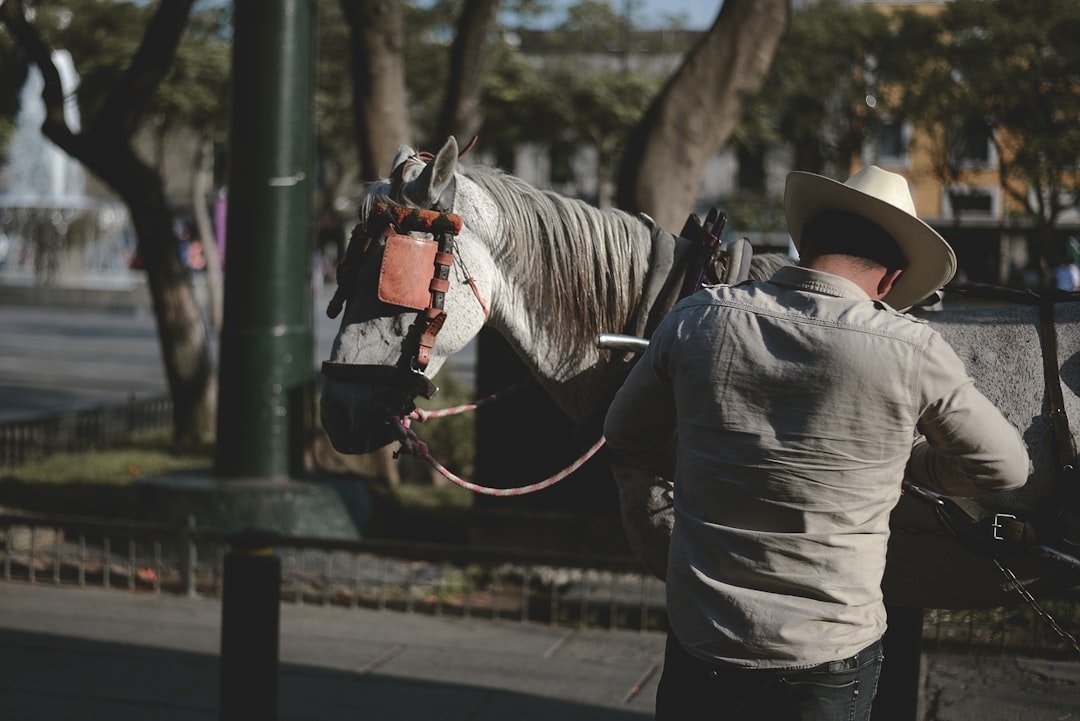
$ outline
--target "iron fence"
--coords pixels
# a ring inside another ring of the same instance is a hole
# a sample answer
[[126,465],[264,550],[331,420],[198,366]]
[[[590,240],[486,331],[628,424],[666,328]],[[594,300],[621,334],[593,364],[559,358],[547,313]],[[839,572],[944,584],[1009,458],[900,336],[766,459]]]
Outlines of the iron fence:
[[[355,607],[410,613],[494,619],[600,629],[665,630],[664,584],[639,570],[634,559],[491,549],[432,544],[280,536],[274,544],[282,560],[281,598],[284,602]],[[174,527],[161,524],[111,521],[65,516],[14,513],[0,515],[2,580],[57,585],[73,584],[142,592],[217,597],[221,595],[224,558],[228,545],[226,533],[194,526]]]
[[138,400],[132,395],[127,404],[82,410],[44,418],[11,422],[0,424],[0,467],[12,467],[59,452],[72,452],[104,447],[129,437],[134,433],[171,427],[173,406],[169,397],[162,397]]
[[[274,543],[282,562],[281,601],[289,603],[374,609],[382,611],[536,623],[580,628],[664,631],[667,627],[663,583],[640,571],[635,559],[605,556],[592,558],[574,554],[527,552],[436,544],[281,536]],[[191,520],[184,526],[37,514],[0,513],[0,572],[4,581],[100,587],[130,592],[215,597],[221,596],[228,537],[221,531],[197,527]],[[923,645],[927,651],[1030,656],[1073,659],[1073,650],[1030,608],[1022,604],[1008,608],[969,610],[928,609],[924,614]],[[1080,628],[1080,602],[1048,601],[1056,618],[1072,629]]]

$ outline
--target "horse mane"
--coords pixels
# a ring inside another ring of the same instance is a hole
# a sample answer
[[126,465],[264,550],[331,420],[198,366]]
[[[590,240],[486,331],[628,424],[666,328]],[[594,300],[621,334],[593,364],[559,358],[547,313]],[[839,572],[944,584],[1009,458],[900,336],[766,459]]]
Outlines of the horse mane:
[[[499,209],[506,240],[501,256],[495,258],[508,277],[515,278],[527,308],[541,311],[525,314],[549,343],[548,354],[560,364],[595,349],[596,335],[605,332],[623,332],[640,299],[631,290],[642,286],[648,270],[648,259],[637,255],[651,248],[651,228],[638,217],[617,209],[602,209],[550,190],[539,189],[513,174],[489,166],[471,165],[458,170],[488,194]],[[752,280],[767,280],[780,266],[793,263],[784,253],[753,255],[749,275]],[[370,182],[361,196],[360,218],[367,218],[374,203],[391,201],[387,180]],[[466,224],[478,225],[479,219],[464,218]]]
[[616,209],[601,209],[549,190],[540,190],[514,175],[486,166],[469,166],[462,173],[488,193],[500,210],[509,242],[504,255],[498,259],[508,275],[520,282],[528,307],[543,310],[535,316],[558,351],[566,355],[595,347],[597,332],[623,332],[638,300],[631,290],[642,286],[649,261],[634,254],[650,247],[651,229],[637,217]]

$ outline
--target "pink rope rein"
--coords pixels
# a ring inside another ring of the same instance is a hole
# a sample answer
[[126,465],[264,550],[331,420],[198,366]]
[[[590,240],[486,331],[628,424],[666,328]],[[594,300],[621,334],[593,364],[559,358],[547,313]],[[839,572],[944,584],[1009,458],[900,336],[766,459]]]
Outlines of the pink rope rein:
[[458,477],[432,456],[426,444],[416,436],[415,432],[407,425],[408,419],[396,422],[401,440],[401,447],[399,451],[422,458],[428,462],[438,473],[457,485],[474,492],[499,497],[510,497],[523,495],[539,491],[552,486],[572,474],[594,455],[605,443],[603,436],[581,456],[564,469],[542,481],[523,486],[511,488],[493,488],[474,483]]
[[415,420],[422,423],[432,418],[441,418],[459,414],[477,409],[494,401],[509,395],[518,390],[528,382],[532,380],[529,376],[508,387],[472,402],[442,409],[430,410],[416,408],[407,416],[406,420]]
[[404,453],[424,459],[441,475],[455,484],[474,492],[488,495],[506,497],[523,495],[545,489],[564,479],[572,474],[594,455],[605,443],[603,436],[581,456],[563,470],[544,480],[524,486],[504,489],[483,486],[458,477],[432,456],[426,443],[421,440],[411,428],[411,422],[415,420],[422,423],[432,418],[442,418],[474,410],[515,391],[532,379],[526,378],[503,390],[470,403],[431,411],[415,408],[406,418],[394,419],[400,438],[401,446],[395,456]]

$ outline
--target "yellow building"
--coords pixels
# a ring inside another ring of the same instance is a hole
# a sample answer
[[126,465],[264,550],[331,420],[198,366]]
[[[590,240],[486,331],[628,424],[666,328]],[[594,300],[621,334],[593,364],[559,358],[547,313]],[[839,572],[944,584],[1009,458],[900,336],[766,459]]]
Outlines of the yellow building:
[[[958,278],[987,283],[1030,286],[1045,281],[1039,275],[1041,251],[1028,232],[1028,224],[1019,218],[1023,208],[1003,191],[998,170],[997,152],[985,127],[967,128],[959,177],[954,184],[946,187],[934,169],[935,143],[941,141],[901,121],[890,123],[886,118],[886,124],[855,165],[872,163],[905,176],[909,181],[918,214],[941,233],[956,249],[960,269]],[[869,5],[884,13],[892,13],[900,9],[929,13],[940,12],[948,0],[929,2],[894,2],[886,0],[849,0],[851,5]],[[1080,233],[1075,218],[1065,218],[1059,227],[1063,235]]]

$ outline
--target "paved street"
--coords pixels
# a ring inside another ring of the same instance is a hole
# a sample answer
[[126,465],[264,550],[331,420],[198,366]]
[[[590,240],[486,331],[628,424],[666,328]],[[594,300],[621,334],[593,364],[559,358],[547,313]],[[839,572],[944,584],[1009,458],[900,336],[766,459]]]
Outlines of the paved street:
[[[0,303],[0,422],[30,419],[66,411],[125,403],[133,393],[138,399],[161,396],[167,393],[155,321],[148,304],[137,304],[121,307],[10,304]],[[325,288],[316,299],[314,310],[315,344],[313,351],[314,368],[328,357],[340,320],[329,320],[324,311],[333,288]],[[461,378],[471,382],[475,359],[471,345],[454,359],[454,365]]]
[[[651,718],[664,640],[659,633],[581,631],[528,624],[438,618],[356,609],[281,605],[279,721],[401,721],[421,719],[455,721],[627,721]],[[221,604],[217,601],[111,591],[43,587],[0,581],[0,716],[7,721],[189,721],[218,719]]]
[[47,416],[57,412],[122,403],[133,393],[138,399],[165,395],[166,387],[154,321],[148,311],[129,310],[124,312],[94,309],[0,306],[0,399],[0,422]]

